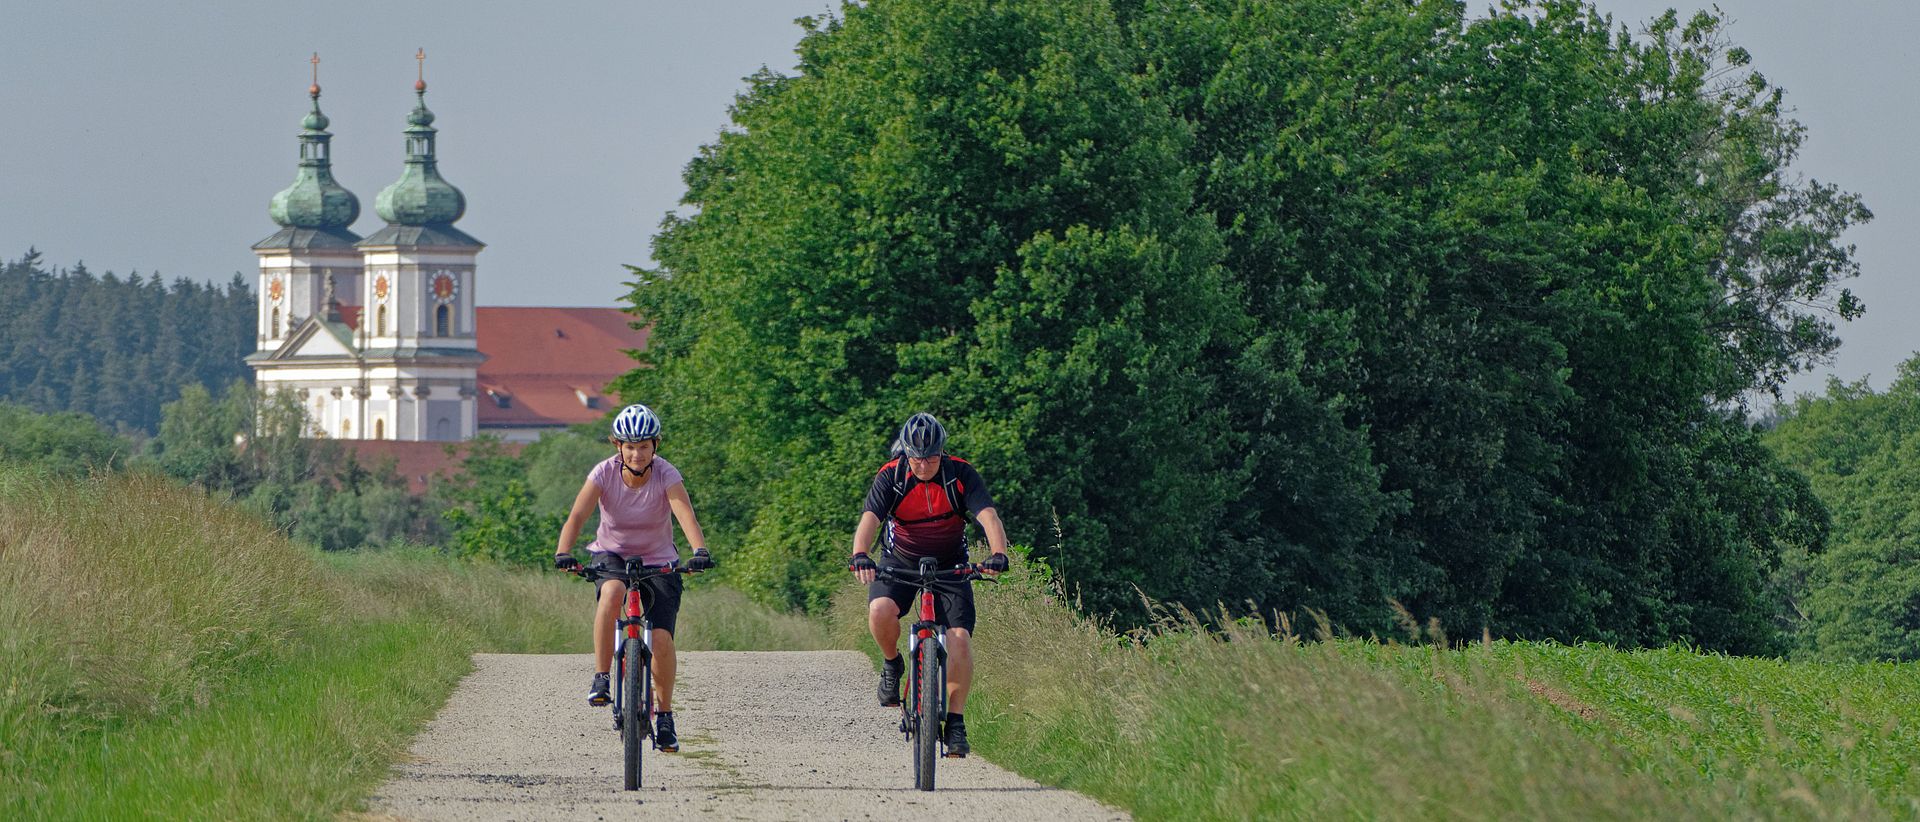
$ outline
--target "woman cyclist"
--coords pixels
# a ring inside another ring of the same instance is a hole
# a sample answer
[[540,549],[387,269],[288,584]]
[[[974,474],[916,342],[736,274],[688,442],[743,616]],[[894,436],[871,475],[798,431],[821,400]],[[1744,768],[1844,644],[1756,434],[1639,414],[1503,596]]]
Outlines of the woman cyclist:
[[[627,559],[637,559],[649,566],[671,565],[679,559],[668,516],[671,512],[694,552],[686,567],[695,573],[715,567],[679,471],[656,453],[661,430],[660,419],[646,405],[634,404],[623,409],[615,418],[610,439],[617,451],[589,472],[559,536],[554,565],[563,570],[579,565],[570,551],[588,516],[598,509],[600,523],[591,549],[590,567],[622,571]],[[655,743],[662,752],[675,752],[678,748],[672,717],[672,697],[676,666],[673,636],[684,582],[678,574],[668,574],[643,581],[652,591],[646,614],[652,625],[652,669],[656,699]],[[589,705],[603,706],[611,702],[609,677],[616,621],[628,592],[623,581],[604,578],[600,583],[594,620],[595,673],[588,694]]]

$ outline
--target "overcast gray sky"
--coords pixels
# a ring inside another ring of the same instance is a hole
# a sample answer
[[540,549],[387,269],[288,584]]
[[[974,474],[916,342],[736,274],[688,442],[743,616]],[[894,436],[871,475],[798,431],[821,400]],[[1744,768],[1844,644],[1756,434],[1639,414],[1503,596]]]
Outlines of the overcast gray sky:
[[[832,0],[645,0],[557,4],[333,0],[324,3],[64,0],[7,3],[0,59],[0,177],[0,257],[15,259],[32,244],[54,265],[218,279],[257,270],[249,245],[275,231],[266,202],[293,179],[312,51],[321,53],[322,107],[332,121],[335,175],[362,200],[361,234],[379,227],[372,199],[399,176],[417,47],[427,50],[428,105],[437,115],[441,172],[469,198],[462,228],[490,245],[480,258],[480,301],[489,305],[613,305],[623,291],[624,263],[646,264],[651,233],[681,195],[680,170],[699,145],[714,138],[743,77],[763,66],[791,69],[797,17],[826,11]],[[1920,252],[1920,168],[1914,160],[1920,81],[1920,4],[1901,0],[1720,0],[1736,41],[1753,51],[1756,68],[1787,90],[1787,100],[1811,132],[1798,169],[1807,176],[1862,194],[1877,219],[1851,233],[1866,271],[1851,287],[1867,301],[1867,317],[1841,328],[1845,344],[1834,367],[1794,380],[1795,390],[1816,390],[1830,373],[1884,387],[1896,364],[1920,347],[1910,329],[1920,295],[1910,261]],[[1675,3],[1647,0],[1602,0],[1598,5],[1634,27]]]

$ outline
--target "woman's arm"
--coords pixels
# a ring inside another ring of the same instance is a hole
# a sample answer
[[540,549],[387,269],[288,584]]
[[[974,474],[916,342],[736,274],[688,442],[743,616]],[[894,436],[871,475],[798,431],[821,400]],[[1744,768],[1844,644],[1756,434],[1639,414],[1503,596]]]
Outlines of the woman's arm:
[[556,556],[569,553],[580,533],[588,516],[592,514],[598,505],[601,494],[599,486],[590,478],[585,481],[574,502],[568,517],[561,531],[556,549]]
[[668,503],[690,547],[695,551],[706,550],[706,541],[691,503],[690,498],[683,483],[670,487],[666,493]]

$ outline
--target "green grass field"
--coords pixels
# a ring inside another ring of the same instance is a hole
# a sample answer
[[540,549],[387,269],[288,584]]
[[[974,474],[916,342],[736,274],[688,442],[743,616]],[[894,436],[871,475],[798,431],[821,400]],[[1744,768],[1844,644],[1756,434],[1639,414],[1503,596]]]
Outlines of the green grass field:
[[[1212,634],[1172,615],[1155,630],[1120,634],[1079,616],[1030,567],[980,591],[979,678],[968,716],[977,752],[1044,782],[1078,789],[1149,819],[1920,818],[1920,670],[1909,664],[1808,664],[1663,650],[1494,642],[1444,648],[1415,635],[1398,642],[1310,641],[1249,619]],[[0,469],[0,818],[334,818],[359,806],[481,652],[585,652],[590,588],[570,577],[457,562],[427,551],[326,555],[289,542],[250,515],[162,480],[132,475],[72,483]],[[679,646],[690,649],[866,647],[863,592],[850,583],[826,623],[767,611],[727,588],[703,587],[686,599]]]
[[[1483,642],[1445,649],[1420,636],[1387,643],[1346,639],[1306,642],[1283,627],[1242,619],[1221,633],[1198,630],[1191,619],[1172,614],[1155,630],[1119,634],[1077,615],[1036,574],[1017,572],[999,585],[981,587],[976,690],[966,712],[976,751],[1042,782],[1078,789],[1148,819],[1678,819],[1920,818],[1920,783],[1912,765],[1920,755],[1920,670],[1911,665],[1826,665],[1725,657],[1677,649],[1636,651],[1545,643]],[[835,603],[834,631],[843,643],[864,639],[864,594],[851,588]]]
[[[69,483],[0,468],[0,819],[242,819],[333,818],[361,803],[468,670],[472,652],[587,652],[591,588],[573,577],[463,563],[426,551],[327,555],[290,542],[248,514],[166,481],[133,475]],[[816,624],[760,608],[729,589],[705,587],[685,599],[680,646],[689,650],[821,647],[825,637]]]

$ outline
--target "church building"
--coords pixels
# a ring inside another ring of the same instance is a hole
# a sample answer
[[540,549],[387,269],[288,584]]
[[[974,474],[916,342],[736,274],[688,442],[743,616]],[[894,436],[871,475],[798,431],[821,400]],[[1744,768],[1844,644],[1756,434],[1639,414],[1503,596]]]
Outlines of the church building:
[[424,78],[415,83],[416,105],[406,119],[404,165],[399,179],[378,193],[373,209],[386,225],[365,238],[350,229],[361,212],[357,197],[334,180],[329,154],[329,119],[320,111],[318,78],[308,91],[313,103],[299,136],[300,157],[295,181],[271,199],[268,213],[281,229],[252,247],[259,259],[258,350],[247,358],[262,392],[291,391],[306,405],[314,435],[349,440],[456,442],[487,432],[518,443],[536,439],[541,432],[602,417],[610,401],[600,396],[607,383],[634,366],[625,350],[642,348],[646,336],[617,308],[476,308],[477,258],[485,244],[454,226],[467,209],[464,194],[441,177],[437,167],[435,116],[424,103]]

